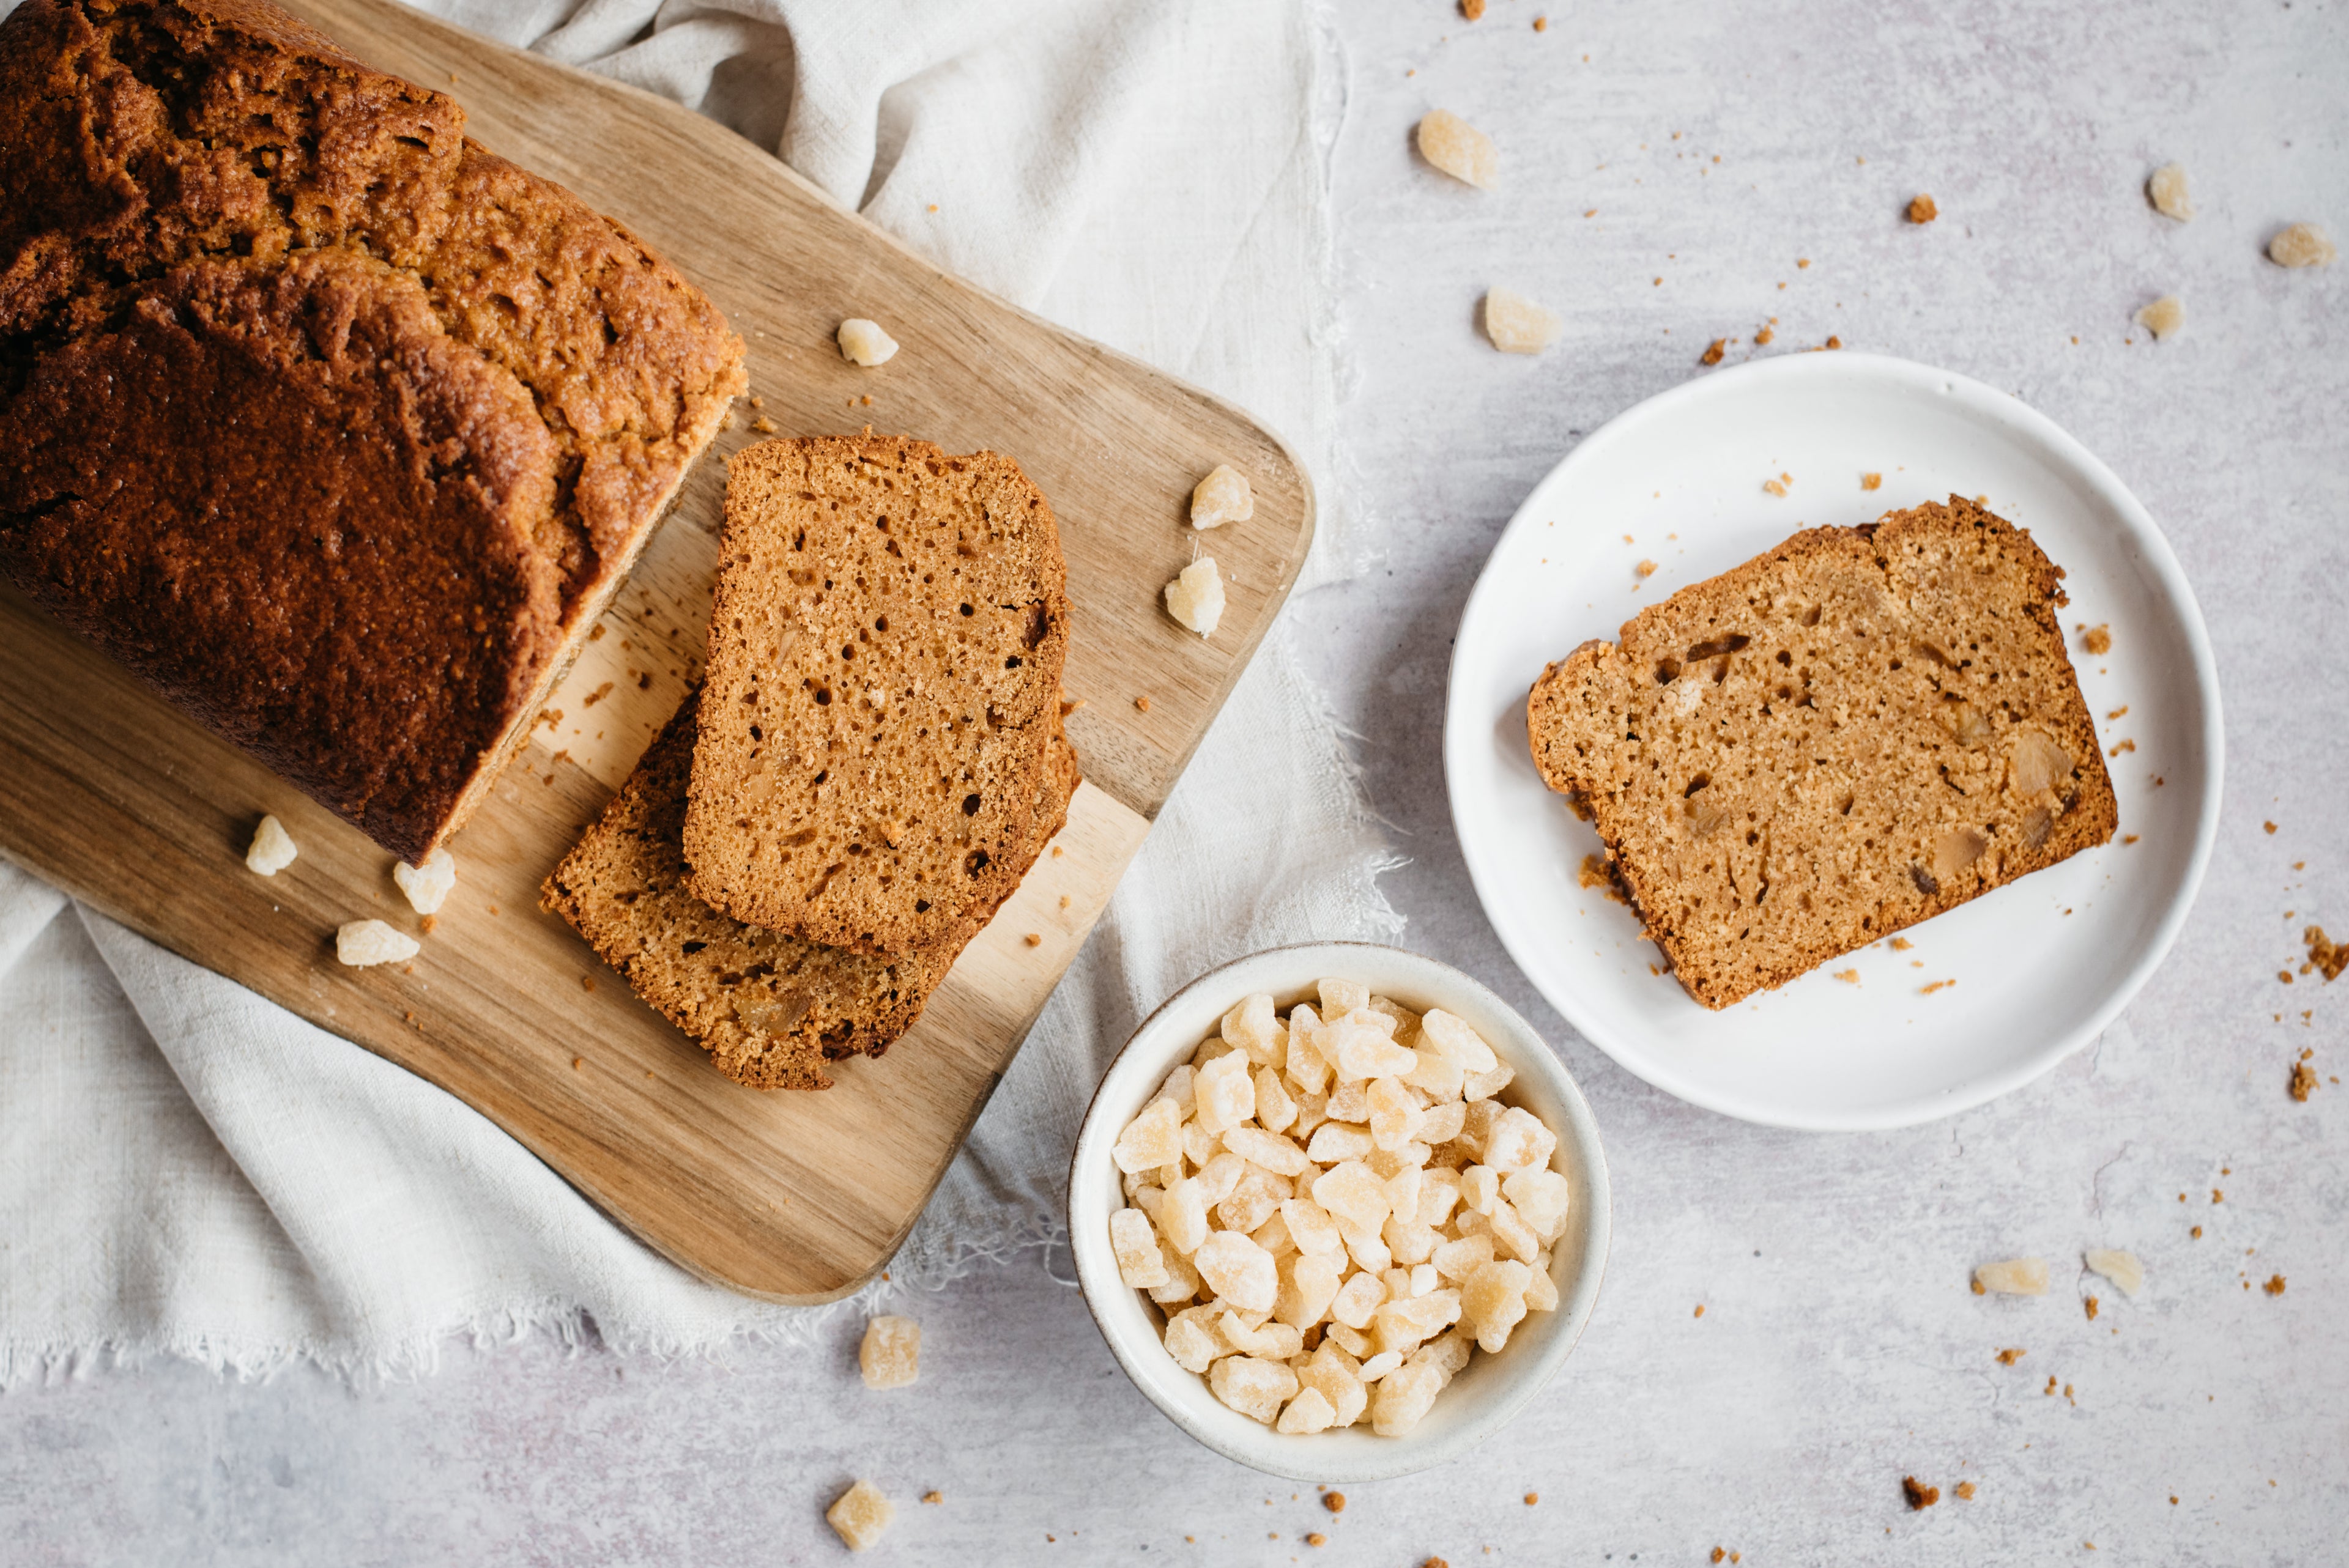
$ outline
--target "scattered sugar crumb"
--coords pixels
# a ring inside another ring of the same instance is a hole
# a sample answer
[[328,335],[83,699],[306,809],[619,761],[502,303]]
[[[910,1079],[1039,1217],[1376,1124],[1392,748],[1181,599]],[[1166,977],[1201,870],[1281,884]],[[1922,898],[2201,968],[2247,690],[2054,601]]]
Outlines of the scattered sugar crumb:
[[1915,224],[1925,224],[1935,221],[1939,214],[1937,204],[1930,194],[1920,193],[1909,204],[1905,212],[1909,222]]

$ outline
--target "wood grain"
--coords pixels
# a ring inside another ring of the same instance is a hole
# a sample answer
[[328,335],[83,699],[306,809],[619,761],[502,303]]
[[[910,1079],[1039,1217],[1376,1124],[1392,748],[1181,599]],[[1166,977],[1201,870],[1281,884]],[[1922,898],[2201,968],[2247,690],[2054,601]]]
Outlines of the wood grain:
[[[16,593],[0,589],[0,851],[160,943],[412,1069],[482,1110],[652,1246],[703,1277],[781,1302],[824,1301],[854,1289],[884,1264],[920,1211],[1294,581],[1313,531],[1310,482],[1278,438],[1227,404],[947,276],[722,128],[667,101],[495,45],[383,0],[301,0],[296,8],[364,59],[459,97],[475,137],[618,217],[710,293],[748,342],[757,411],[739,408],[509,769],[453,846],[461,878],[414,964],[357,972],[333,961],[334,928],[370,914],[418,931],[382,851],[258,765],[180,716]],[[823,1094],[759,1094],[730,1084],[537,902],[537,885],[608,797],[700,670],[727,453],[756,438],[754,416],[787,434],[851,433],[865,426],[1014,456],[1053,502],[1068,559],[1075,631],[1064,685],[1084,705],[1067,723],[1088,778],[1053,848],[952,971],[916,1027],[881,1058],[842,1063]],[[1201,640],[1164,616],[1158,593],[1195,551],[1184,517],[1190,486],[1219,461],[1247,472],[1257,496],[1254,521],[1211,535],[1230,602],[1216,637]],[[879,318],[905,346],[887,366],[863,371],[840,358],[832,334],[848,314]],[[264,811],[285,820],[302,856],[274,880],[246,872],[242,851]]]

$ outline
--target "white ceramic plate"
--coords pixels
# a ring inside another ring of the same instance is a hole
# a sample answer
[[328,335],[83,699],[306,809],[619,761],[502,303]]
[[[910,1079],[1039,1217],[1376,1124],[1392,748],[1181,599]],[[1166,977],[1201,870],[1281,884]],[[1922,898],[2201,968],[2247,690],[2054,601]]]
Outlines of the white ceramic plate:
[[[1702,377],[1639,405],[1587,438],[1537,487],[1503,533],[1464,610],[1451,671],[1444,752],[1454,821],[1481,902],[1516,964],[1582,1035],[1646,1081],[1700,1106],[1754,1121],[1809,1130],[1862,1130],[1905,1126],[1969,1109],[2029,1081],[2101,1033],[2158,965],[2181,925],[2212,848],[2220,801],[2222,738],[2215,665],[2199,613],[2173,554],[2143,507],[2103,464],[2040,413],[1981,382],[1897,359],[1825,351],[1764,361]],[[2067,573],[2064,622],[2119,798],[2120,838],[1905,932],[1911,951],[1881,944],[1717,1014],[1688,999],[1625,909],[1578,882],[1581,862],[1600,842],[1535,772],[1525,730],[1526,694],[1545,665],[1682,587],[1744,562],[1806,526],[1848,525],[1955,492],[1976,497],[2031,534]],[[2110,625],[2109,655],[2085,653],[2076,625]],[[1783,500],[1761,487],[1791,474]],[[1858,969],[1857,986],[1827,972]]]
[[[1101,1081],[1071,1158],[1069,1205],[1071,1245],[1084,1297],[1116,1359],[1147,1398],[1187,1434],[1227,1458],[1283,1478],[1326,1482],[1370,1481],[1412,1473],[1456,1458],[1495,1433],[1544,1389],[1569,1356],[1595,1305],[1609,1251],[1612,1205],[1606,1163],[1590,1109],[1563,1065],[1530,1025],[1488,989],[1449,965],[1403,950],[1361,943],[1323,943],[1263,951],[1210,972],[1175,994],[1143,1024]],[[1381,1438],[1368,1425],[1309,1435],[1284,1435],[1221,1404],[1201,1377],[1185,1371],[1164,1351],[1161,1316],[1140,1292],[1123,1285],[1109,1239],[1109,1216],[1124,1202],[1112,1152],[1116,1138],[1179,1062],[1187,1060],[1231,1006],[1251,993],[1269,992],[1283,1013],[1325,977],[1356,978],[1418,1012],[1439,1006],[1468,1022],[1517,1073],[1500,1098],[1538,1115],[1560,1138],[1552,1166],[1569,1181],[1570,1204],[1567,1227],[1552,1249],[1552,1273],[1561,1298],[1557,1311],[1527,1315],[1498,1355],[1477,1354],[1408,1434]]]

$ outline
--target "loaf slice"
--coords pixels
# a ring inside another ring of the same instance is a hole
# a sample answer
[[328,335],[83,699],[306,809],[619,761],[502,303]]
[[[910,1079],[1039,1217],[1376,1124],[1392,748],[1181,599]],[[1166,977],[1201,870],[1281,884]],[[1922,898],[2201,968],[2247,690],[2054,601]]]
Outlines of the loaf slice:
[[[541,906],[566,919],[640,996],[709,1050],[719,1071],[752,1088],[822,1089],[832,1084],[825,1062],[860,1054],[876,1057],[912,1026],[967,943],[995,912],[983,911],[939,944],[895,958],[816,945],[732,920],[690,893],[680,843],[697,727],[698,696],[688,696],[603,814],[543,883]],[[1038,809],[1052,832],[1059,831],[1079,779],[1074,751],[1055,733]]]
[[620,226],[465,138],[463,110],[446,96],[368,68],[266,0],[27,0],[0,23],[0,573],[176,702],[406,859],[419,860],[459,826],[516,745],[744,382],[741,346],[707,298]]
[[708,653],[709,671],[684,834],[694,892],[733,917],[826,944],[889,954],[925,948],[1016,887],[1045,840],[1035,809],[1070,634],[1064,566],[1050,506],[1012,459],[986,452],[952,457],[928,442],[868,436],[770,441],[738,453],[730,463],[725,533]]
[[1541,776],[1596,823],[1624,891],[1690,995],[1717,1009],[2109,839],[2117,823],[2115,795],[2057,620],[2061,573],[2023,531],[1957,496],[1854,528],[1818,528],[1646,610],[1621,627],[1619,643],[1590,642],[1544,671],[1528,697],[1528,739]]

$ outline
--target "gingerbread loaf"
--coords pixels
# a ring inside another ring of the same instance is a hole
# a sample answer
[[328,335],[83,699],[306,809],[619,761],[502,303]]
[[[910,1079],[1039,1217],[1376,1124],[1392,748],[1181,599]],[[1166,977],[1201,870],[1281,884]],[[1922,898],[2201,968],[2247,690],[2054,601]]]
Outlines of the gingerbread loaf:
[[705,296],[618,224],[465,138],[463,111],[448,97],[369,68],[265,0],[28,0],[0,23],[0,573],[180,705],[407,860],[419,861],[459,826],[512,749],[744,383],[741,344]]
[[1540,774],[1596,824],[1620,885],[1690,996],[1720,1008],[2110,839],[2117,823],[2115,794],[2058,622],[2062,573],[2023,531],[1954,495],[1857,528],[1812,529],[1737,568],[1682,590],[1624,624],[1618,643],[1590,642],[1543,672],[1528,697],[1528,740]]

